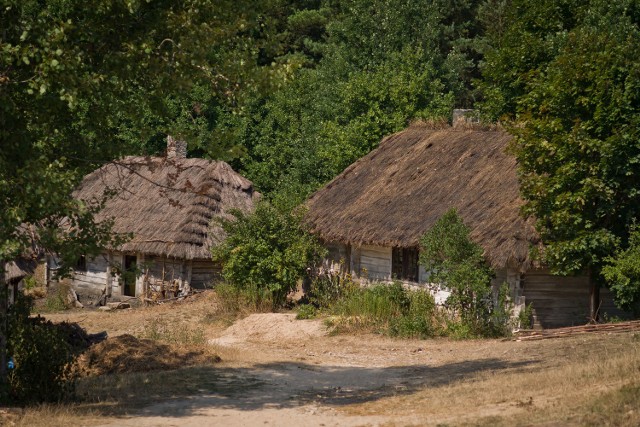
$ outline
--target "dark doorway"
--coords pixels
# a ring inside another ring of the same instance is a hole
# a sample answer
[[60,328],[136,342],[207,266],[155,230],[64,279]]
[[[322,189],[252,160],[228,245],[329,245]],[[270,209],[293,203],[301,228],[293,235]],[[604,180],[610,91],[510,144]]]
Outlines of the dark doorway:
[[135,296],[137,261],[137,257],[134,255],[125,255],[124,261],[123,284],[123,292],[125,296]]

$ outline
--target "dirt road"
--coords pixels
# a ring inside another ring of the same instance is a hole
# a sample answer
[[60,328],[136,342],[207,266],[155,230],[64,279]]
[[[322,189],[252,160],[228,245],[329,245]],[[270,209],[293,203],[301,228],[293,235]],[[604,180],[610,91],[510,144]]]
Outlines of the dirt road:
[[[640,384],[640,341],[634,334],[618,334],[607,338],[592,336],[531,342],[492,340],[455,341],[442,339],[428,340],[399,340],[373,335],[329,335],[320,320],[294,320],[294,314],[256,314],[239,321],[227,328],[205,328],[208,341],[222,357],[222,362],[213,366],[186,368],[170,381],[190,381],[193,390],[142,407],[92,418],[86,425],[121,426],[308,426],[503,425],[584,425],[585,415],[591,417],[592,400],[627,386]],[[141,314],[113,313],[103,319],[83,318],[86,327],[94,330],[105,322],[119,326],[111,334],[134,332],[134,317]],[[639,419],[633,407],[629,415],[630,425]],[[181,316],[190,323],[197,319],[182,312]],[[588,400],[584,396],[584,390],[592,390]],[[159,315],[176,315],[173,310]]]

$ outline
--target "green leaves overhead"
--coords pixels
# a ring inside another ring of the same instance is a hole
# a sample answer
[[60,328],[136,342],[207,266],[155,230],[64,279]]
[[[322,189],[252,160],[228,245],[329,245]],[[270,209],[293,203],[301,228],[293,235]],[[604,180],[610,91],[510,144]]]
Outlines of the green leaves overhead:
[[294,76],[294,80],[272,95],[256,103],[240,141],[247,150],[247,156],[241,160],[242,170],[265,192],[294,194],[300,202],[305,196],[376,146],[382,137],[404,128],[412,119],[448,117],[456,102],[463,103],[472,98],[471,79],[475,74],[475,60],[470,44],[478,29],[472,17],[479,2],[411,2],[391,0],[382,0],[371,2],[347,1],[332,2],[333,14],[326,27],[326,37],[322,46],[323,57],[314,68],[301,70]]

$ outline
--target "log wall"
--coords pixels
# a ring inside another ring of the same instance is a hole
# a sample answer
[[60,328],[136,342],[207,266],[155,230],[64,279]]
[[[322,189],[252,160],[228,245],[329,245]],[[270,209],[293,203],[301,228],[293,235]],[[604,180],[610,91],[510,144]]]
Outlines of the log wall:
[[388,247],[368,246],[363,245],[360,249],[360,265],[359,276],[367,279],[371,281],[384,281],[391,280],[392,266],[392,248]]
[[194,260],[192,263],[191,286],[197,288],[209,288],[214,284],[221,281],[222,278],[221,273],[221,265],[209,260]]
[[[586,275],[565,277],[552,275],[546,270],[532,270],[523,275],[523,294],[526,304],[532,304],[535,328],[548,328],[566,326],[583,325],[589,321],[589,279]],[[601,317],[607,316],[628,317],[628,313],[623,312],[615,307],[611,293],[606,289],[600,289],[600,295],[601,299],[600,312]]]

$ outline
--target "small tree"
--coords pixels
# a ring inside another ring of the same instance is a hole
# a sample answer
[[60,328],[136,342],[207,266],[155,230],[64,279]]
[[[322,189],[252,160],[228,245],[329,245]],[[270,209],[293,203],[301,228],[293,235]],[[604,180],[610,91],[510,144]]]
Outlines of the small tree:
[[606,259],[607,265],[602,269],[602,273],[612,292],[617,305],[625,310],[630,310],[637,314],[640,314],[640,261],[640,230],[633,224],[627,250],[618,250],[614,256]]
[[504,298],[497,298],[499,303],[494,304],[491,283],[494,272],[485,262],[482,248],[469,238],[470,230],[462,221],[454,208],[443,215],[421,239],[420,263],[431,273],[431,281],[442,285],[452,291],[446,303],[459,317],[462,327],[466,329],[473,335],[499,335],[504,333],[509,317],[505,315]]
[[274,309],[284,305],[287,294],[295,288],[298,281],[306,273],[306,269],[321,257],[324,251],[315,238],[304,229],[301,220],[302,213],[299,209],[293,211],[275,206],[266,201],[261,201],[252,214],[246,214],[239,211],[233,211],[234,220],[221,220],[222,227],[227,236],[223,242],[212,250],[213,258],[223,263],[223,276],[232,285],[239,289],[252,292],[259,303],[261,299],[270,298]]

